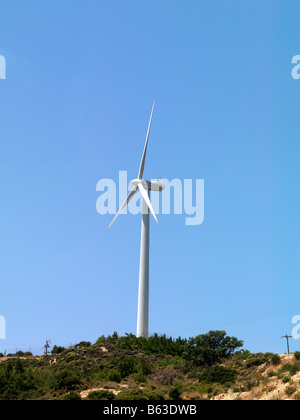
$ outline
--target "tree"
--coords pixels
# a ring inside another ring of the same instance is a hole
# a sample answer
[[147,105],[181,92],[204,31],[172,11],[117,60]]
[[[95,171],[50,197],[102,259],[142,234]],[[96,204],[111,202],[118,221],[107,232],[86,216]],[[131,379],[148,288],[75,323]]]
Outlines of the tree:
[[209,333],[197,336],[189,339],[185,346],[183,354],[183,359],[197,366],[205,365],[210,366],[218,362],[223,358],[226,358],[235,353],[235,350],[243,346],[243,342],[234,337],[228,337],[225,331],[209,331]]
[[118,369],[123,379],[124,378],[128,376],[133,373],[136,373],[137,371],[138,360],[137,359],[135,356],[125,356],[121,358],[118,363]]
[[61,354],[65,349],[64,347],[60,346],[54,345],[52,351],[51,349],[51,354]]
[[66,369],[63,370],[58,372],[53,375],[50,379],[50,387],[56,391],[65,389],[68,390],[74,390],[79,383],[80,385],[80,379],[78,375],[77,374]]
[[91,342],[87,341],[81,341],[78,345],[77,343],[77,347],[81,348],[85,347],[84,348],[90,347],[91,346]]

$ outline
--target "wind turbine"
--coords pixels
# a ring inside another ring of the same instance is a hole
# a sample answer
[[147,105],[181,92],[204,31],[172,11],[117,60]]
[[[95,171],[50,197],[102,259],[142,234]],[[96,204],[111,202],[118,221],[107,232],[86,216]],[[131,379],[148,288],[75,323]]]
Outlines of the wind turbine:
[[127,197],[125,201],[112,221],[109,227],[109,229],[116,219],[132,199],[137,190],[140,190],[143,200],[142,222],[141,229],[140,261],[139,278],[138,308],[137,323],[137,337],[148,337],[149,311],[149,245],[150,223],[149,210],[158,224],[156,216],[150,201],[149,191],[162,191],[165,187],[161,179],[153,180],[144,180],[143,175],[147,150],[149,136],[155,103],[154,101],[152,109],[143,153],[137,178],[131,181],[134,187]]

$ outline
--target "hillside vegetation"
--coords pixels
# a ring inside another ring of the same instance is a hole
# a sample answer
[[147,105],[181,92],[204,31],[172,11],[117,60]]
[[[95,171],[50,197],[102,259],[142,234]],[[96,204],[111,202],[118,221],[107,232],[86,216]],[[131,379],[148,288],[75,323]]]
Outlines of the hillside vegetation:
[[101,336],[95,344],[82,342],[71,348],[53,347],[51,355],[33,356],[22,354],[6,356],[0,355],[0,400],[33,399],[54,399],[156,400],[244,399],[300,399],[300,352],[296,352],[292,355],[275,355],[271,353],[260,353],[254,354],[242,349],[243,342],[234,337],[228,337],[225,331],[209,331],[211,332],[188,339],[174,339],[156,335],[146,339],[128,335],[119,338],[116,333],[108,337]]

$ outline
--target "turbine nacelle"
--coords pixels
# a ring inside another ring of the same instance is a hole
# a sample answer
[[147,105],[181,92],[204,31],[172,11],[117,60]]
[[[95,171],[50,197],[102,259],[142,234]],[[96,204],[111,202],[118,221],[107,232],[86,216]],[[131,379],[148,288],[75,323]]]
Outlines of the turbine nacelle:
[[165,186],[161,179],[153,180],[147,180],[135,179],[130,182],[132,183],[134,187],[138,187],[139,183],[141,183],[146,190],[151,191],[163,191],[165,188]]

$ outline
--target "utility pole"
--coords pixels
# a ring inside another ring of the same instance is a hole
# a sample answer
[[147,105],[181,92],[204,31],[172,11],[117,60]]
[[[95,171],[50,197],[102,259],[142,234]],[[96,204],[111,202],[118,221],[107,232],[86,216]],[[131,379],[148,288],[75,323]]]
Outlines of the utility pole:
[[48,350],[50,347],[51,340],[50,342],[50,340],[46,340],[46,343],[44,347],[45,351],[46,352],[44,352],[46,356],[48,354]]
[[290,354],[289,351],[289,338],[292,338],[292,336],[285,335],[285,336],[280,337],[282,338],[286,338],[287,342],[287,346],[288,354],[287,352],[288,356]]

